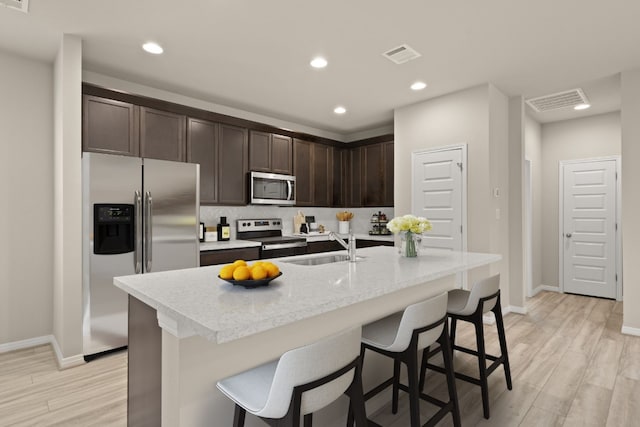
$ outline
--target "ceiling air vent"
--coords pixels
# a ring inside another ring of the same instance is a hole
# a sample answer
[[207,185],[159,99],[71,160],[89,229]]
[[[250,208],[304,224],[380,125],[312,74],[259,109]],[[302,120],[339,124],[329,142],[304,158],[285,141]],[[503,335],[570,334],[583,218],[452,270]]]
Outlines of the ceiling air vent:
[[563,108],[574,107],[580,104],[588,104],[589,102],[582,89],[578,88],[553,94],[526,100],[526,103],[537,112],[544,112]]
[[28,6],[29,0],[0,0],[0,5],[4,6],[21,11],[25,13],[28,13]]
[[388,51],[382,54],[387,58],[393,62],[397,64],[402,64],[409,61],[417,58],[422,55],[407,45],[403,44]]

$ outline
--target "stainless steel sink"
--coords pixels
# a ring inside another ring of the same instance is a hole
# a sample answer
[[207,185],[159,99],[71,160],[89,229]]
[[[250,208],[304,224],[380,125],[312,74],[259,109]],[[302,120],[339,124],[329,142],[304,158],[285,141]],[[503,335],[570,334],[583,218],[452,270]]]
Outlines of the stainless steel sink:
[[[335,254],[333,255],[327,255],[323,256],[306,258],[285,260],[281,261],[284,263],[288,263],[300,265],[309,266],[319,265],[338,262],[348,261],[348,256],[344,254]],[[362,257],[356,257],[356,261],[362,260]]]

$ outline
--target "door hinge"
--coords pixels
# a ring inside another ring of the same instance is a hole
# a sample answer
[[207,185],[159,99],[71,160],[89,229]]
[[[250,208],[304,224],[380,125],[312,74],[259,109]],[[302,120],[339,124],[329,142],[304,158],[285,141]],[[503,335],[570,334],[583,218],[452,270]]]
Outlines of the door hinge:
[[615,280],[617,283],[618,279],[618,275],[616,272],[615,276]]
[[463,170],[463,166],[462,162],[457,162],[457,165],[459,168],[461,172]]
[[460,232],[462,235],[463,231],[463,226],[460,226]]
[[616,232],[618,229],[618,225],[619,224],[615,223],[615,228]]

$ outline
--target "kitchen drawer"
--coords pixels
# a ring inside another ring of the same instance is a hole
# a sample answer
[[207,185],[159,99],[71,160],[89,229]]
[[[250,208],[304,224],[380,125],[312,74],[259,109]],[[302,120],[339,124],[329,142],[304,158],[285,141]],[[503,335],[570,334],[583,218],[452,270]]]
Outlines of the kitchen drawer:
[[259,259],[259,247],[253,247],[249,248],[244,248],[210,251],[204,251],[200,253],[200,266],[204,266],[231,263],[238,259],[242,259],[246,261],[257,260]]

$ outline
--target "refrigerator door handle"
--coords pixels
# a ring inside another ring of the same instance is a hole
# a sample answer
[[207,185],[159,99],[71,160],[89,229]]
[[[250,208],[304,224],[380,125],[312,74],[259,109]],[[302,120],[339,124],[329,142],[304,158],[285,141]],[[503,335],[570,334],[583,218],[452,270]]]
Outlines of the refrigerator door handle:
[[145,219],[145,264],[146,272],[151,272],[152,266],[152,230],[153,228],[151,223],[152,217],[152,212],[153,200],[150,191],[147,191],[145,195],[146,200]]
[[142,199],[140,191],[136,190],[134,197],[134,205],[135,227],[134,261],[135,271],[136,274],[140,274],[142,267],[142,223]]

